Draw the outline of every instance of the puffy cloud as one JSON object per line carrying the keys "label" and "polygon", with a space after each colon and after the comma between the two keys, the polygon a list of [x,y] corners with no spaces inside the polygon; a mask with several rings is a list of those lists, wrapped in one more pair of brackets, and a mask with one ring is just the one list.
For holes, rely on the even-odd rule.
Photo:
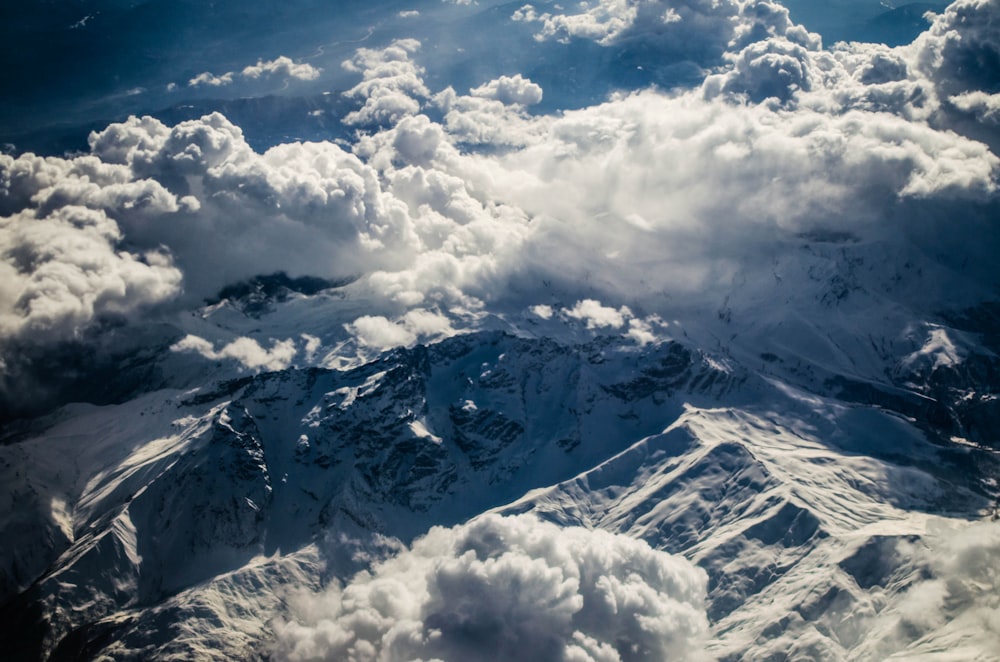
{"label": "puffy cloud", "polygon": [[394,323],[384,316],[362,316],[346,326],[348,332],[357,338],[363,345],[383,349],[396,346],[404,346],[412,344],[416,339],[416,335],[404,326]]}
{"label": "puffy cloud", "polygon": [[445,113],[444,127],[454,139],[464,144],[519,147],[527,144],[536,139],[541,132],[542,126],[534,119],[525,114],[521,105],[512,105],[496,99],[465,95],[458,95],[451,87],[433,96],[434,103]]}
{"label": "puffy cloud", "polygon": [[287,144],[258,155],[248,146],[240,130],[218,114],[168,127],[151,118],[133,118],[90,135],[91,154],[65,158],[41,158],[31,154],[0,157],[0,238],[5,279],[3,291],[3,336],[19,333],[25,325],[70,337],[83,325],[105,313],[127,314],[185,293],[194,302],[212,297],[224,286],[258,274],[282,271],[340,278],[372,269],[405,265],[418,247],[406,205],[385,192],[377,171],[333,143]]}
{"label": "puffy cloud", "polygon": [[937,654],[943,644],[957,660],[975,658],[985,651],[1000,649],[1000,575],[996,572],[995,561],[1000,553],[1000,529],[994,521],[958,526],[952,524],[932,525],[920,544],[900,542],[895,552],[897,558],[906,559],[919,569],[916,581],[889,604],[879,615],[872,626],[873,635],[864,645],[862,656],[884,658],[890,655],[915,658]]}
{"label": "puffy cloud", "polygon": [[403,117],[417,113],[420,108],[420,99],[431,95],[422,79],[423,69],[412,61],[411,55],[420,49],[420,42],[413,39],[400,39],[383,49],[359,49],[353,58],[343,63],[345,70],[362,74],[363,80],[345,93],[347,97],[364,100],[362,108],[345,116],[344,123],[351,125],[365,125],[393,124]]}
{"label": "puffy cloud", "polygon": [[651,48],[659,55],[658,61],[649,61],[649,66],[658,66],[666,61],[691,60],[704,66],[714,64],[726,52],[769,37],[783,37],[810,48],[819,48],[819,38],[791,22],[787,9],[779,4],[765,0],[596,0],[579,4],[577,13],[540,13],[531,5],[525,5],[513,14],[512,20],[541,24],[536,39],[555,39],[566,42],[573,38],[589,39],[605,46],[629,47],[639,45]]}
{"label": "puffy cloud", "polygon": [[383,193],[376,171],[333,143],[285,144],[258,155],[247,145],[241,131],[217,113],[167,129],[154,121],[131,121],[92,136],[92,149],[97,155],[125,161],[135,175],[155,177],[179,197],[178,211],[169,221],[133,223],[131,213],[122,218],[131,241],[140,245],[168,245],[184,270],[188,292],[207,299],[225,285],[257,274],[288,270],[327,277],[340,277],[360,272],[363,264],[378,265],[377,254],[386,252],[391,244],[407,252],[411,237],[405,207]]}
{"label": "puffy cloud", "polygon": [[298,63],[286,56],[281,56],[269,61],[260,60],[254,65],[249,65],[242,70],[241,75],[246,78],[257,79],[263,76],[279,75],[288,78],[293,78],[301,80],[314,80],[319,77],[321,70],[307,63]]}
{"label": "puffy cloud", "polygon": [[[787,12],[767,2],[718,4],[730,53],[700,89],[667,93],[653,89],[614,96],[602,104],[552,115],[528,115],[523,108],[542,91],[521,75],[500,77],[459,96],[450,88],[431,96],[416,60],[419,42],[399,39],[383,49],[361,49],[344,65],[362,79],[348,94],[363,105],[344,119],[365,128],[347,148],[331,142],[281,144],[260,155],[249,147],[240,129],[217,113],[171,127],[151,118],[132,118],[90,135],[90,154],[64,158],[4,157],[0,164],[0,209],[6,230],[53,218],[72,207],[103,216],[116,232],[100,235],[113,260],[141,284],[118,296],[81,294],[78,311],[47,324],[65,334],[105,312],[129,312],[183,295],[189,303],[211,297],[228,284],[265,273],[360,279],[354,287],[373,303],[365,318],[334,321],[370,348],[431,338],[406,312],[433,309],[456,328],[482,311],[523,311],[555,301],[580,302],[568,310],[593,329],[616,329],[646,343],[657,335],[645,314],[659,312],[665,296],[677,307],[719,295],[732,285],[734,274],[768,268],[806,232],[831,229],[867,241],[904,236],[934,239],[926,202],[988,215],[1000,162],[986,145],[934,127],[935,88],[914,58],[927,44],[900,49],[856,43],[821,52],[789,22]],[[658,19],[694,30],[710,2],[671,4],[677,15]],[[962,92],[949,103],[960,109],[991,108],[992,92]],[[20,290],[7,285],[8,330],[25,325]],[[5,253],[5,266],[29,281],[35,262],[20,260],[14,247]],[[655,3],[604,3],[605,11],[648,11]],[[620,313],[625,304],[645,311],[641,320]],[[33,293],[38,312],[52,288]],[[960,220],[950,234],[953,241],[965,241]],[[623,316],[620,322],[602,314],[604,306]],[[539,282],[551,291],[540,300]]]}
{"label": "puffy cloud", "polygon": [[994,93],[1000,91],[1000,8],[993,0],[956,0],[940,15],[935,18],[929,30],[922,34],[913,44],[917,65],[934,80],[946,95],[978,90]]}
{"label": "puffy cloud", "polygon": [[654,550],[643,542],[601,531],[559,527],[528,516],[503,517],[488,515],[456,528],[434,527],[408,549],[320,595],[301,594],[292,602],[295,620],[276,623],[276,658],[291,660],[533,659],[587,661],[699,659],[708,625],[704,610],[706,574],[685,560]]}
{"label": "puffy cloud", "polygon": [[950,97],[949,101],[958,109],[965,112],[974,114],[980,122],[988,122],[994,124],[1000,123],[1000,94],[990,94],[980,91],[973,91]]}
{"label": "puffy cloud", "polygon": [[126,248],[122,229],[115,217],[123,214],[142,220],[158,215],[177,212],[177,199],[153,180],[131,181],[126,169],[85,156],[72,162],[26,154],[16,159],[0,154],[0,209],[11,213],[0,218],[0,338],[31,336],[35,341],[75,337],[94,319],[108,315],[126,315],[174,297],[179,292],[182,275],[169,256],[156,246]]}
{"label": "puffy cloud", "polygon": [[194,335],[188,335],[170,347],[173,352],[191,352],[196,353],[210,360],[235,360],[248,370],[263,370],[273,371],[286,369],[295,357],[297,350],[294,340],[290,339],[273,341],[270,349],[265,349],[256,340],[246,337],[237,338],[216,351],[210,341]]}
{"label": "puffy cloud", "polygon": [[[744,48],[736,57],[733,69],[722,77],[724,81],[721,86],[721,91],[736,94],[745,94],[752,102],[760,102],[771,97],[786,102],[797,91],[811,89],[809,53],[803,46],[784,39],[768,39],[755,42]],[[711,83],[706,83],[706,88],[711,89]]]}
{"label": "puffy cloud", "polygon": [[245,80],[255,80],[275,76],[279,76],[284,79],[294,79],[308,81],[317,79],[322,71],[307,63],[296,62],[287,56],[278,56],[277,58],[267,61],[260,59],[256,64],[247,66],[238,72],[233,71],[218,75],[207,72],[201,73],[189,80],[188,85],[192,87],[205,86],[218,87],[232,84],[238,78]]}
{"label": "puffy cloud", "polygon": [[543,94],[543,88],[518,74],[514,76],[502,76],[469,91],[472,96],[498,100],[505,104],[533,105],[541,102]]}
{"label": "puffy cloud", "polygon": [[538,13],[532,5],[525,5],[511,16],[516,21],[537,22],[541,23],[541,29],[535,37],[540,39],[553,38],[566,41],[571,37],[587,38],[606,44],[612,42],[635,23],[638,14],[637,3],[624,0],[612,0],[581,5],[583,11],[577,14],[566,14]]}
{"label": "puffy cloud", "polygon": [[438,340],[455,334],[448,316],[421,309],[408,311],[396,323],[383,316],[363,316],[344,326],[346,330],[364,346],[380,350],[398,346],[410,346],[419,339],[423,341]]}
{"label": "puffy cloud", "polygon": [[509,202],[525,210],[533,221],[517,255],[520,266],[551,282],[585,283],[604,292],[603,301],[667,291],[679,302],[691,293],[728,285],[734,269],[750,266],[755,259],[772,260],[784,240],[817,228],[836,228],[871,238],[907,232],[905,216],[886,217],[886,207],[905,205],[908,198],[940,195],[982,200],[992,192],[998,161],[985,145],[887,114],[856,111],[833,115],[807,109],[787,110],[700,99],[691,94],[673,96],[643,91],[548,122],[545,136],[520,150],[504,155],[490,171],[492,181]]}
{"label": "puffy cloud", "polygon": [[573,308],[564,311],[566,316],[585,322],[588,329],[601,328],[607,328],[618,329],[624,326],[626,318],[631,316],[631,312],[626,306],[619,309],[604,306],[598,301],[592,299],[580,300]]}
{"label": "puffy cloud", "polygon": [[554,314],[554,310],[551,306],[543,304],[539,304],[531,307],[530,312],[540,318],[546,320],[548,320],[552,318]]}
{"label": "puffy cloud", "polygon": [[234,72],[227,72],[218,76],[209,72],[203,72],[191,78],[188,82],[188,86],[193,87],[205,86],[216,87],[226,86],[232,84],[234,76]]}

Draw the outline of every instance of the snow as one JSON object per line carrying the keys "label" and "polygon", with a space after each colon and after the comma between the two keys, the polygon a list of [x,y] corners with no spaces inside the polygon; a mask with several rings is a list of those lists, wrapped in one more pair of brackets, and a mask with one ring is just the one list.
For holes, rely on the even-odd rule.
{"label": "snow", "polygon": [[[384,352],[357,344],[343,325],[371,312],[360,290],[291,298],[252,318],[226,301],[174,321],[173,335],[195,335],[221,348],[239,338],[294,338],[297,354],[285,370],[255,372],[238,363],[168,352],[157,359],[169,386],[112,406],[66,405],[33,433],[0,448],[0,533],[6,542],[0,556],[3,597],[43,606],[53,625],[45,649],[82,624],[113,632],[103,653],[116,658],[174,655],[209,659],[246,658],[274,641],[273,619],[289,619],[287,596],[296,589],[315,593],[395,554],[437,525],[456,527],[486,512],[534,515],[562,526],[580,526],[634,538],[694,563],[708,573],[706,650],[719,658],[914,659],[991,650],[990,600],[983,577],[966,577],[944,560],[957,552],[943,541],[977,529],[996,495],[997,450],[965,424],[951,428],[926,412],[992,402],[989,379],[996,357],[985,338],[944,324],[939,318],[862,286],[834,304],[822,298],[830,283],[807,278],[811,256],[780,264],[781,282],[738,281],[725,304],[727,315],[678,308],[658,323],[635,306],[578,299],[482,315],[466,336]],[[991,536],[971,534],[964,551],[992,558]],[[924,599],[933,618],[917,622],[905,605]],[[794,301],[787,308],[771,305],[776,289]],[[936,598],[957,587],[946,610]],[[568,310],[584,315],[581,322],[557,313]]]}

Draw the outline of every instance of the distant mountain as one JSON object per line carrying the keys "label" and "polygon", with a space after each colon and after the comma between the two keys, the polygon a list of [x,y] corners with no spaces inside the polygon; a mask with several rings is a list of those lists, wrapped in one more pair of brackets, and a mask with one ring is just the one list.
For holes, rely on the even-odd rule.
{"label": "distant mountain", "polygon": [[891,3],[886,3],[869,0],[841,0],[837,2],[816,3],[805,0],[788,0],[782,4],[789,8],[793,20],[822,35],[825,43],[831,44],[837,41],[858,41],[882,43],[892,46],[907,44],[927,28],[929,23],[923,16],[928,12],[941,13],[949,2],[928,2],[908,3],[893,7]]}
{"label": "distant mountain", "polygon": [[[726,659],[792,652],[820,659],[874,655],[912,642],[888,640],[881,620],[845,616],[893,609],[929,570],[895,548],[921,542],[930,521],[981,517],[991,509],[998,466],[996,386],[1000,381],[997,308],[983,305],[935,329],[964,337],[963,360],[951,363],[941,343],[885,356],[879,381],[777,349],[750,355],[736,347],[707,349],[691,338],[639,346],[627,339],[600,336],[581,342],[488,330],[389,352],[351,369],[290,369],[149,392],[111,406],[67,405],[27,436],[0,448],[0,472],[6,485],[0,575],[3,647],[10,659],[55,659],[199,657],[256,658],[266,653],[285,591],[348,578],[360,567],[351,545],[372,546],[381,535],[409,542],[433,525],[456,525],[484,512],[534,513],[548,520],[623,533],[694,561],[708,572],[712,652]],[[252,295],[256,313],[245,323],[275,322],[295,328],[292,304],[308,302],[311,293],[289,301],[265,279],[256,286],[231,288],[219,311]],[[821,281],[823,291],[836,293],[843,283]]]}

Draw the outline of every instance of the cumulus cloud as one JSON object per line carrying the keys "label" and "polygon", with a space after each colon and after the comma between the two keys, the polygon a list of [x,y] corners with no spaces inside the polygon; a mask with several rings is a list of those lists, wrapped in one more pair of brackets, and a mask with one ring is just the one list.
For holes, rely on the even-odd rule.
{"label": "cumulus cloud", "polygon": [[277,58],[267,61],[260,59],[256,64],[247,66],[238,72],[234,71],[228,72],[218,75],[207,72],[201,73],[189,80],[188,85],[192,87],[206,86],[215,87],[230,85],[237,79],[248,80],[256,80],[269,77],[280,77],[284,79],[294,79],[308,81],[317,79],[322,70],[307,63],[297,62],[286,56],[278,56]]}
{"label": "cumulus cloud", "polygon": [[400,39],[383,49],[359,49],[353,58],[343,63],[345,70],[362,74],[363,80],[345,93],[348,97],[363,100],[363,107],[347,115],[343,121],[351,125],[368,125],[391,124],[406,116],[416,114],[420,108],[420,99],[428,97],[430,93],[422,79],[423,69],[411,60],[411,55],[419,50],[420,42],[413,39]]}
{"label": "cumulus cloud", "polygon": [[865,656],[878,657],[897,656],[915,658],[940,652],[923,647],[923,642],[934,642],[934,646],[946,645],[956,659],[981,657],[983,651],[1000,650],[1000,577],[996,571],[995,561],[1000,553],[1000,527],[993,521],[961,526],[950,525],[934,525],[920,544],[902,543],[896,553],[899,558],[910,559],[921,571],[916,581],[881,613],[871,629],[876,633],[866,645]]}
{"label": "cumulus cloud", "polygon": [[524,112],[523,105],[507,103],[497,99],[480,96],[457,94],[454,89],[448,88],[434,96],[433,101],[444,113],[444,127],[450,136],[463,144],[478,145],[522,147],[536,139],[544,127]]}
{"label": "cumulus cloud", "polygon": [[[622,16],[654,10],[665,28],[714,34],[724,53],[715,60],[716,70],[698,89],[620,93],[601,104],[551,115],[528,115],[524,107],[541,99],[542,88],[521,75],[500,76],[459,95],[451,87],[433,94],[423,79],[419,41],[400,39],[381,49],[361,48],[344,66],[361,80],[346,93],[360,105],[343,120],[360,128],[352,144],[290,142],[257,154],[238,128],[218,113],[170,126],[152,118],[131,118],[91,134],[89,154],[45,159],[30,155],[0,159],[0,209],[4,250],[4,335],[42,326],[64,336],[106,313],[127,315],[174,298],[190,303],[213,297],[224,286],[265,272],[359,279],[354,287],[373,303],[365,317],[335,322],[364,346],[379,348],[450,334],[479,311],[524,311],[540,305],[593,331],[627,333],[641,343],[658,334],[647,313],[722,296],[738,273],[765,272],[804,233],[833,230],[867,242],[909,236],[933,243],[938,222],[926,210],[934,203],[958,211],[950,241],[966,241],[962,228],[990,216],[1000,162],[987,145],[940,127],[937,78],[957,56],[951,35],[973,30],[977,48],[988,49],[980,28],[967,27],[952,10],[936,20],[936,29],[907,48],[847,43],[825,51],[773,2],[678,3],[597,3],[588,8]],[[69,250],[25,259],[41,241],[27,238],[52,223],[101,247],[104,257],[86,264],[98,277],[71,280]],[[986,119],[996,92],[961,90],[947,96],[949,107]],[[63,287],[29,287],[45,260],[60,268]],[[450,323],[432,332],[415,317],[427,309]],[[630,43],[630,23],[612,32],[608,48]],[[991,10],[963,0],[955,7],[982,17]],[[622,313],[625,305],[644,310],[641,320]],[[967,245],[990,246],[970,234]],[[556,296],[575,305],[552,307]]]}
{"label": "cumulus cloud", "polygon": [[188,82],[188,86],[193,87],[205,86],[214,87],[219,87],[232,84],[234,77],[234,72],[227,72],[221,75],[216,75],[209,72],[203,72],[191,78]]}
{"label": "cumulus cloud", "polygon": [[974,114],[981,122],[1000,123],[1000,94],[990,94],[980,91],[973,91],[950,97],[949,101],[959,110]]}
{"label": "cumulus cloud", "polygon": [[185,294],[196,301],[210,298],[227,284],[258,274],[282,271],[340,278],[390,264],[417,248],[405,204],[386,193],[375,170],[333,143],[281,145],[262,155],[247,146],[241,131],[219,114],[169,127],[151,118],[134,118],[90,135],[90,155],[45,159],[29,154],[0,158],[0,226],[4,278],[2,310],[4,335],[49,329],[66,337],[102,313],[126,313]]}
{"label": "cumulus cloud", "polygon": [[[155,245],[146,249],[126,248],[122,229],[113,216],[126,210],[137,218],[173,213],[178,209],[175,197],[152,181],[131,181],[120,169],[89,158],[73,163],[27,155],[15,159],[0,154],[0,207],[11,207],[18,210],[0,220],[0,338],[30,336],[36,340],[74,338],[94,318],[109,315],[128,314],[171,298],[179,292],[182,275],[168,254]],[[16,209],[28,201],[33,207]]]}
{"label": "cumulus cloud", "polygon": [[631,312],[626,306],[619,309],[604,306],[598,301],[592,299],[580,300],[573,308],[564,311],[567,316],[584,322],[589,329],[606,327],[614,329],[618,329],[624,326],[626,317],[631,317]]}
{"label": "cumulus cloud", "polygon": [[989,0],[956,0],[946,10],[935,18],[930,28],[915,40],[912,49],[915,53],[917,64],[946,94],[958,94],[970,91],[981,90],[993,93],[1000,90],[996,71],[1000,63],[1000,7]]}
{"label": "cumulus cloud", "polygon": [[721,92],[735,94],[745,94],[752,102],[759,102],[771,98],[786,102],[795,92],[811,89],[811,76],[808,50],[802,46],[786,39],[771,38],[749,44],[735,56],[733,68],[722,76]]}
{"label": "cumulus cloud", "polygon": [[291,364],[297,352],[296,344],[293,339],[274,340],[270,349],[265,349],[256,340],[246,337],[237,338],[217,350],[209,340],[193,335],[188,335],[170,347],[173,352],[193,352],[213,361],[224,360],[235,360],[245,369],[256,371],[263,370],[273,371],[286,369]]}
{"label": "cumulus cloud", "polygon": [[490,514],[455,528],[436,527],[404,551],[320,595],[300,595],[292,601],[294,620],[276,622],[276,658],[290,660],[407,660],[518,659],[592,661],[698,659],[708,627],[704,604],[706,574],[685,560],[651,549],[646,543],[601,531],[559,527],[528,516],[503,517]]}
{"label": "cumulus cloud", "polygon": [[384,316],[363,316],[344,326],[346,330],[364,346],[379,349],[411,345],[419,339],[423,341],[440,340],[455,333],[447,316],[421,309],[416,309],[408,312],[395,322]]}
{"label": "cumulus cloud", "polygon": [[406,245],[410,239],[405,208],[383,192],[376,171],[334,143],[282,144],[263,154],[255,153],[246,143],[241,131],[220,115],[216,114],[169,128],[148,118],[126,122],[90,136],[93,154],[111,160],[124,162],[134,177],[153,177],[178,200],[172,220],[137,222],[131,209],[121,214],[121,221],[133,244],[170,247],[184,270],[188,291],[206,299],[224,285],[260,273],[282,271],[296,263],[313,275],[339,277],[360,271],[361,263],[390,247]]}
{"label": "cumulus cloud", "polygon": [[319,77],[321,70],[307,63],[298,63],[286,56],[281,56],[269,61],[260,60],[254,65],[249,65],[242,70],[241,75],[246,78],[257,79],[263,76],[279,75],[288,78],[293,78],[301,80],[314,80]]}
{"label": "cumulus cloud", "polygon": [[667,61],[691,60],[704,66],[714,64],[726,52],[769,37],[781,37],[811,48],[818,48],[820,39],[791,21],[787,9],[779,4],[765,0],[593,0],[577,4],[577,12],[567,12],[556,5],[557,11],[539,13],[533,5],[524,5],[512,15],[512,20],[540,24],[535,39],[567,42],[574,38],[591,40],[605,46],[625,47],[640,45],[652,49]]}
{"label": "cumulus cloud", "polygon": [[543,95],[543,91],[541,87],[517,73],[513,76],[502,76],[471,90],[470,94],[475,97],[494,99],[506,104],[534,105],[541,102]]}

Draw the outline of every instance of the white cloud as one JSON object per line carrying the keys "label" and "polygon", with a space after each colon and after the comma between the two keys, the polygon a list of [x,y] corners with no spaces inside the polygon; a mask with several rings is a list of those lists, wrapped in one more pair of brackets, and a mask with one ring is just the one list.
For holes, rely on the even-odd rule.
{"label": "white cloud", "polygon": [[[449,88],[433,96],[422,78],[416,40],[397,40],[384,49],[361,49],[344,65],[362,79],[347,93],[362,105],[344,119],[364,129],[346,149],[331,142],[281,144],[260,155],[249,147],[240,129],[217,113],[170,127],[152,118],[132,118],[90,135],[90,154],[65,158],[5,157],[0,161],[0,210],[5,250],[5,335],[20,333],[28,318],[64,337],[104,313],[127,314],[181,296],[189,304],[213,296],[225,285],[262,273],[361,278],[355,286],[373,301],[367,321],[349,326],[361,342],[377,348],[435,337],[406,316],[408,310],[524,311],[539,303],[539,282],[568,302],[592,302],[620,314],[622,304],[665,315],[663,300],[680,307],[723,295],[736,274],[768,269],[803,231],[837,230],[870,242],[896,236],[934,238],[933,219],[921,211],[932,202],[956,210],[950,241],[967,241],[961,229],[992,200],[1000,163],[988,146],[941,128],[934,80],[956,47],[947,45],[970,29],[955,18],[938,18],[936,31],[907,48],[855,44],[824,51],[798,32],[782,8],[770,4],[708,3],[677,3],[666,25],[692,34],[721,29],[729,52],[700,89],[667,92],[651,89],[617,95],[601,104],[551,115],[528,115],[522,106],[539,98],[542,90],[521,75],[502,76],[460,96]],[[102,278],[63,288],[35,287],[23,299],[37,262],[19,257],[26,229],[39,220],[84,231],[63,217],[69,207],[85,210],[113,229],[98,238],[106,256],[100,273],[128,272],[129,285],[114,289]],[[601,315],[579,305],[570,310],[593,329],[615,329],[645,343],[657,332],[637,320]],[[952,108],[985,117],[995,94],[964,90],[948,96]],[[74,262],[66,253],[52,254],[49,272]],[[601,11],[615,12],[626,6],[605,2]],[[452,331],[463,323],[448,311]]]}
{"label": "white cloud", "polygon": [[949,101],[957,108],[962,111],[974,114],[981,122],[1000,123],[1000,94],[988,94],[982,91],[973,91],[950,97]]}
{"label": "white cloud", "polygon": [[413,39],[400,39],[383,49],[359,49],[353,58],[343,63],[345,70],[362,74],[363,80],[345,93],[348,97],[363,100],[362,108],[347,115],[343,120],[346,124],[361,125],[391,124],[406,116],[416,114],[420,109],[420,99],[428,97],[430,93],[422,81],[423,69],[411,61],[411,55],[420,49],[420,43]]}
{"label": "white cloud", "polygon": [[591,661],[628,660],[700,659],[708,625],[704,610],[706,574],[685,560],[652,549],[643,542],[601,531],[559,527],[528,516],[503,517],[488,515],[451,529],[436,527],[401,553],[354,577],[348,584],[318,595],[300,594],[292,601],[294,620],[276,622],[276,658],[288,660],[350,660],[481,659],[484,652],[499,660],[528,659]]}
{"label": "white cloud", "polygon": [[937,16],[928,30],[915,40],[910,51],[914,53],[917,66],[923,71],[947,94],[957,94],[975,90],[985,90],[996,84],[996,63],[1000,58],[1000,10],[996,2],[987,0],[956,0],[941,14]]}
{"label": "white cloud", "polygon": [[201,73],[189,80],[188,85],[192,87],[206,86],[217,87],[230,85],[238,78],[245,80],[257,80],[262,78],[275,77],[308,81],[317,79],[322,70],[307,63],[297,62],[286,56],[279,56],[270,61],[260,60],[254,65],[248,65],[238,72],[232,71],[217,75],[207,72]]}
{"label": "white cloud", "polygon": [[434,96],[433,101],[445,114],[444,127],[454,139],[466,144],[521,147],[535,140],[543,129],[535,118],[528,117],[521,105],[511,105],[495,99],[466,95],[459,95],[450,87]]}
{"label": "white cloud", "polygon": [[548,305],[540,304],[531,307],[530,310],[533,314],[544,320],[548,320],[552,318],[554,314],[553,308]]}
{"label": "white cloud", "polygon": [[287,78],[294,78],[300,80],[314,80],[319,77],[321,70],[307,63],[298,63],[286,56],[281,56],[269,61],[258,60],[257,64],[247,66],[240,73],[245,78],[256,79],[266,76],[278,75]]}
{"label": "white cloud", "polygon": [[669,61],[685,59],[704,64],[712,64],[725,52],[768,37],[782,37],[811,48],[819,47],[819,38],[791,22],[787,9],[779,4],[765,1],[746,2],[739,0],[647,0],[640,2],[629,0],[596,0],[577,4],[577,13],[558,13],[566,11],[555,5],[556,12],[539,12],[529,3],[512,14],[512,20],[540,24],[536,38],[540,40],[553,39],[566,42],[574,38],[588,39],[605,46],[641,43],[652,47]]}
{"label": "white cloud", "polygon": [[887,605],[870,625],[872,634],[859,652],[864,658],[923,659],[939,654],[942,646],[946,646],[953,659],[974,659],[991,650],[1000,650],[1000,575],[996,572],[995,561],[1000,553],[1000,529],[995,522],[986,521],[962,526],[946,525],[933,526],[920,544],[898,543],[895,555],[919,568],[916,581]]}
{"label": "white cloud", "polygon": [[383,316],[363,316],[344,326],[363,346],[378,349],[386,349],[397,346],[410,346],[419,339],[423,341],[438,340],[455,334],[448,317],[428,310],[415,309],[408,312],[395,322]]}
{"label": "white cloud", "polygon": [[627,308],[617,309],[604,306],[598,301],[591,299],[586,299],[576,303],[573,308],[565,310],[565,315],[571,318],[585,322],[588,329],[605,328],[619,329],[625,324],[626,316],[630,317],[631,313]]}
{"label": "white cloud", "polygon": [[396,324],[383,316],[362,316],[346,326],[349,333],[354,336],[365,346],[383,349],[401,345],[404,346],[412,344],[416,339],[416,334],[400,324]]}
{"label": "white cloud", "polygon": [[30,338],[34,342],[75,338],[95,319],[109,315],[127,315],[172,298],[179,293],[182,275],[169,256],[154,249],[143,251],[123,250],[121,228],[103,211],[72,204],[41,214],[25,211],[0,219],[0,341],[12,337]]}
{"label": "white cloud", "polygon": [[469,91],[472,96],[498,100],[505,104],[533,105],[541,102],[543,95],[543,88],[518,74],[512,76],[502,76]]}
{"label": "white cloud", "polygon": [[797,91],[811,89],[811,80],[809,62],[809,51],[802,46],[786,39],[773,38],[749,44],[735,56],[733,69],[722,76],[724,80],[720,91],[737,94],[745,94],[751,101],[759,102],[772,97],[785,102]]}
{"label": "white cloud", "polygon": [[205,86],[216,87],[226,86],[232,84],[234,77],[234,72],[227,72],[221,75],[215,75],[210,72],[203,72],[188,80],[188,86],[193,87]]}
{"label": "white cloud", "polygon": [[305,360],[310,363],[314,361],[318,352],[322,345],[321,339],[310,334],[303,333],[299,335],[305,343],[305,346],[303,351]]}
{"label": "white cloud", "polygon": [[226,344],[217,351],[210,341],[193,335],[188,335],[170,347],[173,352],[190,352],[198,354],[209,360],[224,360],[229,359],[237,361],[243,368],[256,371],[261,370],[275,371],[287,368],[292,362],[297,352],[294,339],[274,340],[270,349],[265,349],[256,340],[246,337],[240,337]]}

